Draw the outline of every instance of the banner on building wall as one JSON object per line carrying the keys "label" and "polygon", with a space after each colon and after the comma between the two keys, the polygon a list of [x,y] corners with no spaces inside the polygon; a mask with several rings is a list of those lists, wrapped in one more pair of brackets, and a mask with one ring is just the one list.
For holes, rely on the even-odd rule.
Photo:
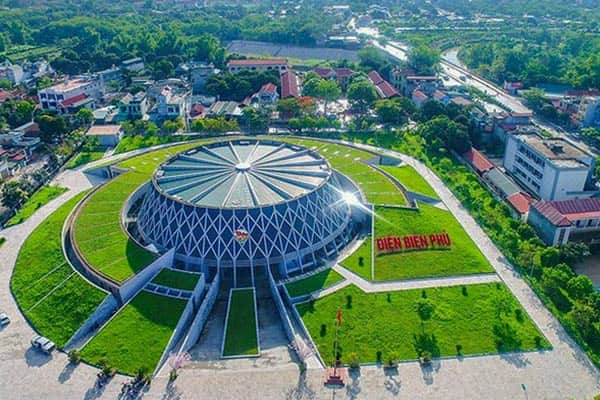
{"label": "banner on building wall", "polygon": [[426,235],[415,234],[400,236],[389,236],[376,238],[376,245],[375,250],[377,255],[383,254],[404,252],[411,251],[417,251],[441,249],[450,249],[452,244],[450,237],[446,232],[439,233]]}

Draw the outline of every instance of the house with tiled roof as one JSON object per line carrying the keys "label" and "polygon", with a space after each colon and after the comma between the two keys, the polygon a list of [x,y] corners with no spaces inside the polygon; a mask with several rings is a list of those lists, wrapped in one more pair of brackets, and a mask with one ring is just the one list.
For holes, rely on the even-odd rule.
{"label": "house with tiled roof", "polygon": [[465,152],[462,156],[463,158],[475,171],[480,176],[494,168],[494,164],[482,153],[475,148],[471,148],[469,151]]}
{"label": "house with tiled roof", "polygon": [[275,84],[269,82],[263,85],[259,90],[259,91],[252,95],[248,105],[254,104],[261,105],[274,105],[279,98],[277,87]]}
{"label": "house with tiled roof", "polygon": [[378,95],[380,98],[387,99],[395,97],[400,96],[400,94],[397,89],[392,86],[391,84],[381,77],[381,75],[376,71],[372,71],[367,74],[369,79],[374,85]]}
{"label": "house with tiled roof", "polygon": [[586,198],[584,199],[577,199],[557,201],[539,201],[532,205],[529,212],[528,221],[538,233],[544,242],[550,245],[560,245],[569,242],[577,242],[600,243],[600,198]]}
{"label": "house with tiled roof", "polygon": [[283,58],[272,58],[268,59],[250,59],[230,60],[227,64],[227,68],[228,72],[235,73],[245,70],[256,71],[267,71],[276,70],[280,72],[286,71],[289,67],[287,59]]}
{"label": "house with tiled roof", "polygon": [[300,97],[299,79],[296,73],[290,70],[284,72],[280,75],[281,93],[281,98],[284,99],[292,97],[296,98]]}

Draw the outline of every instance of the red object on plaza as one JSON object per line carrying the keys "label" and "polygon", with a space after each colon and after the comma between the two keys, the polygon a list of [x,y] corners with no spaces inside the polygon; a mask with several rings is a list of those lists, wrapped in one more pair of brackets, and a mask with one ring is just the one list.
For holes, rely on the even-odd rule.
{"label": "red object on plaza", "polygon": [[337,312],[337,316],[336,316],[338,323],[339,326],[343,325],[342,324],[342,313],[341,309],[338,309]]}

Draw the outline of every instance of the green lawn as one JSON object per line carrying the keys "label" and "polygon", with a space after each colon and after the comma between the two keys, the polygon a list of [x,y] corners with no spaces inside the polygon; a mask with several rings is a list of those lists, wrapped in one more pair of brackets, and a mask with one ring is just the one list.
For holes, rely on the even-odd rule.
{"label": "green lawn", "polygon": [[230,300],[226,324],[226,336],[224,340],[223,351],[223,356],[250,356],[259,354],[257,332],[257,323],[255,311],[255,304],[254,289],[244,289],[240,290],[232,290],[230,293]]}
{"label": "green lawn", "polygon": [[[349,286],[318,300],[297,305],[298,310],[322,356],[329,365],[332,361],[337,308],[342,310],[342,325],[339,332],[339,350],[342,361],[348,362],[349,353],[356,353],[361,363],[385,361],[394,356],[401,360],[417,359],[417,349],[425,349],[435,356],[457,356],[457,345],[462,346],[461,353],[465,355],[518,350],[532,350],[538,348],[550,348],[549,344],[528,317],[517,301],[502,283],[451,287],[367,294],[354,286]],[[433,305],[433,313],[429,320],[421,321],[416,304],[424,302]]]}
{"label": "green lawn", "polygon": [[[413,234],[429,235],[445,232],[449,234],[452,244],[450,249],[428,250],[414,251],[401,253],[377,255],[375,258],[374,281],[384,281],[431,277],[475,274],[493,272],[493,268],[471,239],[451,213],[425,204],[419,204],[420,210],[416,210],[378,206],[374,209],[377,215],[375,219],[375,237],[398,236]],[[369,245],[364,245],[358,251],[342,262],[343,266],[371,281],[370,252],[371,241]],[[358,257],[363,256],[363,266],[359,266]]]}
{"label": "green lawn", "polygon": [[447,232],[451,238],[452,244],[450,250],[428,250],[391,254],[380,255],[375,257],[375,280],[380,281],[400,279],[472,274],[494,272],[493,268],[471,239],[451,213],[425,204],[419,204],[419,212],[404,209],[381,207],[376,207],[376,212],[379,217],[375,219],[375,237],[384,237],[390,235],[422,234],[426,235]]}
{"label": "green lawn", "polygon": [[83,151],[78,153],[67,163],[66,168],[72,169],[85,164],[102,159],[106,152],[106,148],[102,146],[98,146],[89,151]]}
{"label": "green lawn", "polygon": [[86,261],[98,271],[118,282],[124,281],[149,264],[155,259],[155,255],[139,246],[129,238],[120,226],[120,212],[125,201],[133,191],[147,180],[147,176],[131,171],[119,176],[98,190],[84,205],[75,223],[75,237],[77,245]]}
{"label": "green lawn", "polygon": [[64,222],[75,205],[85,194],[80,194],[60,207],[35,229],[22,246],[16,262],[10,285],[13,294],[21,310],[37,331],[55,341],[59,347],[63,346],[106,296],[105,292],[96,288],[74,271],[67,262],[62,252],[61,235]]}
{"label": "green lawn", "polygon": [[14,216],[4,225],[7,227],[19,224],[26,220],[40,208],[67,191],[68,189],[58,186],[45,186],[36,192],[28,199],[15,216]]}
{"label": "green lawn", "polygon": [[371,280],[372,268],[372,258],[371,256],[372,240],[371,236],[368,236],[360,247],[348,257],[341,261],[341,265],[368,280]]}
{"label": "green lawn", "polygon": [[404,165],[399,167],[395,166],[380,166],[380,168],[390,174],[404,185],[409,191],[414,192],[437,199],[438,197],[434,190],[424,178],[410,165]]}
{"label": "green lawn", "polygon": [[285,286],[290,296],[295,297],[306,295],[316,291],[324,289],[333,285],[345,279],[338,273],[332,269],[327,269],[303,279],[286,284]]}
{"label": "green lawn", "polygon": [[182,312],[186,305],[186,301],[158,295],[142,291],[81,350],[82,358],[91,363],[97,365],[104,359],[110,365],[117,368],[122,373],[133,375],[139,368],[145,368],[148,372],[152,372],[156,366],[170,338]]}
{"label": "green lawn", "polygon": [[373,154],[346,146],[313,140],[296,139],[286,138],[280,138],[279,140],[291,142],[308,148],[312,148],[323,157],[327,159],[333,168],[346,175],[360,188],[365,195],[369,203],[376,204],[399,205],[406,205],[407,201],[403,194],[397,186],[384,175],[378,171],[365,164],[366,161],[375,157]]}
{"label": "green lawn", "polygon": [[82,208],[81,212],[75,224],[75,238],[77,245],[86,261],[97,270],[118,282],[123,282],[145,267],[156,258],[153,254],[138,246],[132,241],[122,229],[120,223],[120,215],[122,207],[127,198],[141,185],[151,179],[153,173],[157,166],[168,158],[175,154],[203,144],[208,141],[195,141],[145,154],[120,162],[118,166],[130,170],[115,178],[91,196]]}
{"label": "green lawn", "polygon": [[186,272],[178,271],[171,269],[164,269],[151,281],[155,284],[177,289],[186,290],[192,291],[195,287],[199,279],[200,275]]}

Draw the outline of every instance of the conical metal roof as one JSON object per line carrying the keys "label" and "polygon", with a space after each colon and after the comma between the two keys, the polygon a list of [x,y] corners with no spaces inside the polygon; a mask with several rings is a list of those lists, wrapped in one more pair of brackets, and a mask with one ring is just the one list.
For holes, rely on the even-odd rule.
{"label": "conical metal roof", "polygon": [[237,140],[206,145],[175,156],[159,167],[154,176],[155,183],[162,192],[179,200],[197,206],[221,208],[250,208],[285,202],[311,192],[324,183],[331,174],[331,170],[327,162],[311,150],[291,144],[272,141]]}

